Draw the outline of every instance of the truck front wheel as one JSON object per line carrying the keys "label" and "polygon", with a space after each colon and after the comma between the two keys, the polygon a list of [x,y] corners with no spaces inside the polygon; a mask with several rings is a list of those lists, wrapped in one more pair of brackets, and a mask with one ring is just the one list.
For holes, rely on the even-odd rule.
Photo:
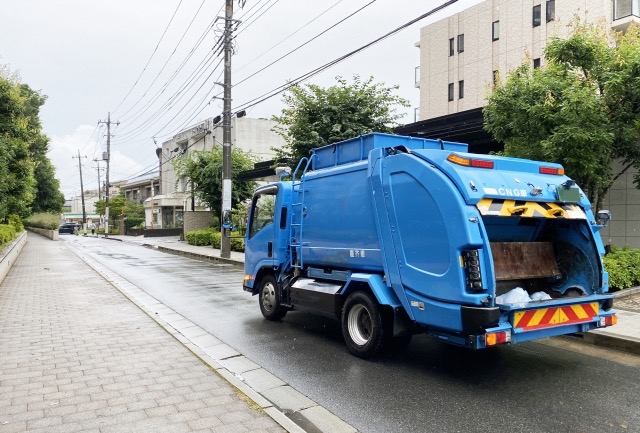
{"label": "truck front wheel", "polygon": [[259,297],[259,302],[261,313],[267,320],[276,321],[281,319],[286,315],[287,311],[281,304],[280,299],[280,289],[273,275],[265,275],[260,282]]}
{"label": "truck front wheel", "polygon": [[355,292],[348,297],[344,305],[342,313],[342,332],[349,351],[354,355],[364,359],[368,359],[375,355],[381,349],[384,336],[382,318],[378,304],[371,296],[363,292]]}

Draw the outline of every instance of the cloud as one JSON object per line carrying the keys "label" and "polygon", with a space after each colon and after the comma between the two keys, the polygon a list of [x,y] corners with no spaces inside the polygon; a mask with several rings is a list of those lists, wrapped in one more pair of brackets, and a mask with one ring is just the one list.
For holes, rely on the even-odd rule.
{"label": "cloud", "polygon": [[[99,174],[101,183],[105,182],[106,161],[101,160],[106,149],[106,139],[103,128],[87,125],[80,125],[72,132],[62,136],[55,135],[51,137],[48,155],[52,163],[56,168],[56,177],[60,180],[62,192],[67,199],[80,194],[80,173],[77,156],[80,152],[81,160],[84,190],[98,190],[98,166],[102,169]],[[111,148],[110,182],[125,179],[132,173],[141,171],[144,167],[133,159],[125,155],[118,150]]]}

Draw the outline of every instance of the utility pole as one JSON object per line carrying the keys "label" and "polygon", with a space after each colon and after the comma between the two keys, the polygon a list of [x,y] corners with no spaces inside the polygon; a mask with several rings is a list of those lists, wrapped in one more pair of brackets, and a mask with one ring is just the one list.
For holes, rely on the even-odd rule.
{"label": "utility pole", "polygon": [[[106,160],[106,179],[105,202],[105,238],[107,238],[109,233],[109,201],[110,189],[109,178],[110,156],[110,141],[111,137],[110,128],[111,127],[110,112],[109,112],[107,121],[100,121],[97,123],[105,123],[107,126],[107,147],[106,158],[102,158]],[[119,125],[119,121],[114,124]]]}
{"label": "utility pole", "polygon": [[220,219],[221,223],[221,258],[230,258],[230,239],[225,236],[222,226],[222,222],[224,218],[225,212],[231,210],[232,185],[231,176],[231,72],[232,38],[233,0],[226,0],[225,26],[224,37],[224,88],[223,111],[223,153],[222,182],[222,214]]}
{"label": "utility pole", "polygon": [[97,158],[93,160],[97,164],[98,184],[98,190],[99,200],[102,200],[101,188],[101,184],[100,171],[105,169],[100,167],[99,162],[100,164],[100,160],[98,160]]}
{"label": "utility pole", "polygon": [[[80,152],[78,149],[78,153],[77,157],[73,156],[73,159],[77,158],[78,160],[80,177],[81,193],[82,212],[83,216],[82,220],[83,226],[84,235],[86,236],[86,213],[84,195],[82,169]],[[84,158],[88,158],[85,155]]]}

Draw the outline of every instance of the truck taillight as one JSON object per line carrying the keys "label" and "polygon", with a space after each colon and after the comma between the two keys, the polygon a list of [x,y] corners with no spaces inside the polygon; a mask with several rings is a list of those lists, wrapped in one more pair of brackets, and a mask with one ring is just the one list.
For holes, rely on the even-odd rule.
{"label": "truck taillight", "polygon": [[481,159],[474,159],[462,157],[458,155],[454,154],[450,154],[447,158],[447,160],[453,163],[460,165],[470,167],[481,168],[494,169],[494,161]]}
{"label": "truck taillight", "polygon": [[482,281],[482,276],[480,266],[479,255],[478,250],[467,250],[462,252],[462,264],[465,269],[467,286],[468,289],[474,291],[479,291],[483,290]]}
{"label": "truck taillight", "polygon": [[566,173],[565,172],[564,168],[560,167],[561,168],[555,167],[550,167],[540,166],[539,168],[539,172],[540,174],[559,175],[563,175]]}
{"label": "truck taillight", "polygon": [[610,326],[617,324],[617,316],[615,315],[608,315],[610,316],[605,316],[600,318],[600,325],[601,327]]}
{"label": "truck taillight", "polygon": [[499,332],[487,333],[485,336],[485,340],[486,346],[493,346],[499,344],[509,343],[511,340],[511,335],[510,331],[501,331]]}

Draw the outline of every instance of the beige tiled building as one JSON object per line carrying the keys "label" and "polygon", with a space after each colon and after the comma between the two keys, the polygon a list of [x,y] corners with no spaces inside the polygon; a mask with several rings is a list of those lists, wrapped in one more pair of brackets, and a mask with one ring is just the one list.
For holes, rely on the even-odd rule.
{"label": "beige tiled building", "polygon": [[[420,51],[420,64],[416,71],[416,86],[420,92],[420,107],[416,109],[416,124],[400,128],[399,132],[434,138],[442,137],[470,143],[472,151],[483,152],[481,138],[474,147],[474,139],[483,134],[481,109],[486,103],[495,81],[528,60],[535,67],[544,66],[543,51],[550,37],[567,37],[576,18],[583,22],[603,22],[618,31],[623,31],[633,22],[640,22],[640,0],[485,0],[458,13],[422,28],[417,46]],[[610,208],[614,219],[602,233],[604,244],[640,246],[640,191],[633,186],[633,173],[626,173],[617,180],[603,206]],[[458,132],[466,128],[466,134]]]}

